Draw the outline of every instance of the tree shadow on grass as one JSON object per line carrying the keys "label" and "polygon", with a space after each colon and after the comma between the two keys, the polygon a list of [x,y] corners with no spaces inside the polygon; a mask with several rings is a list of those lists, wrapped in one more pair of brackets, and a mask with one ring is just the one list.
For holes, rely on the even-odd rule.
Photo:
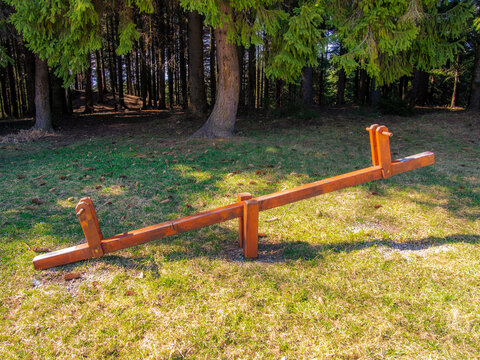
{"label": "tree shadow on grass", "polygon": [[444,245],[457,243],[476,244],[480,244],[480,235],[466,234],[459,234],[443,237],[429,237],[417,240],[413,240],[402,242],[396,242],[385,240],[369,240],[350,242],[342,242],[331,244],[312,244],[301,241],[288,241],[276,243],[259,241],[259,261],[269,261],[307,260],[322,259],[326,253],[347,253],[364,249],[377,247],[385,248],[392,251],[407,252],[411,252],[420,254],[424,250],[430,249]]}
{"label": "tree shadow on grass", "polygon": [[[240,263],[253,261],[263,263],[279,263],[298,260],[309,261],[322,260],[328,253],[348,253],[370,248],[379,248],[394,252],[409,253],[423,255],[426,250],[438,248],[443,245],[460,243],[469,244],[480,244],[480,235],[468,234],[457,234],[444,237],[430,237],[402,242],[396,242],[385,240],[369,240],[350,242],[342,242],[331,244],[313,244],[302,241],[273,241],[268,238],[259,240],[258,251],[258,260],[246,260],[243,255],[243,250],[236,239],[231,237],[237,236],[236,232],[229,229],[222,228],[223,235],[220,239],[209,241],[202,239],[194,243],[177,236],[160,239],[161,243],[154,244],[147,255],[127,257],[112,255],[92,261],[103,262],[123,266],[127,269],[148,270],[155,270],[156,266],[154,258],[157,253],[163,253],[162,259],[166,262],[171,262],[201,258],[209,260],[221,260]],[[174,247],[170,252],[167,248],[173,245]]]}

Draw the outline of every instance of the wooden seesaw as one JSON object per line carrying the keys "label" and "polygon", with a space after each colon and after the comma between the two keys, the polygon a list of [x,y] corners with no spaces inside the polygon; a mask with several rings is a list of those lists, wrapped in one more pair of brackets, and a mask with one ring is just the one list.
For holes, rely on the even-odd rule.
{"label": "wooden seesaw", "polygon": [[391,160],[390,146],[389,139],[392,135],[385,126],[375,124],[367,128],[370,138],[372,161],[372,166],[348,173],[255,198],[249,193],[238,193],[238,202],[230,205],[210,210],[182,218],[104,238],[100,229],[93,203],[89,198],[82,198],[75,209],[86,239],[86,243],[37,256],[33,259],[34,269],[44,269],[92,258],[100,257],[118,250],[130,247],[184,232],[193,230],[237,218],[239,219],[239,244],[244,250],[244,258],[257,258],[258,248],[258,226],[259,212],[344,188],[388,177],[418,168],[434,164],[434,152],[424,152],[394,161]]}

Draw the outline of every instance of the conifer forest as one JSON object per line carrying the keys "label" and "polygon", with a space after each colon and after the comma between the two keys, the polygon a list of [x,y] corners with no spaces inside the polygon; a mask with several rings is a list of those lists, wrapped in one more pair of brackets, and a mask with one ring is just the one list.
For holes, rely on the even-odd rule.
{"label": "conifer forest", "polygon": [[0,88],[0,114],[2,118],[34,117],[36,128],[49,130],[66,115],[72,113],[72,100],[81,95],[85,113],[94,112],[94,104],[102,104],[108,93],[118,111],[127,108],[124,99],[126,94],[141,98],[141,109],[182,109],[192,116],[206,120],[195,135],[213,137],[232,136],[237,114],[249,114],[312,106],[373,105],[390,112],[409,113],[415,106],[463,108],[476,112],[480,110],[480,19],[478,1],[435,1],[423,0],[387,1],[284,1],[236,0],[228,1],[160,0],[112,1],[90,0],[53,1],[43,0],[4,0],[1,7]]}

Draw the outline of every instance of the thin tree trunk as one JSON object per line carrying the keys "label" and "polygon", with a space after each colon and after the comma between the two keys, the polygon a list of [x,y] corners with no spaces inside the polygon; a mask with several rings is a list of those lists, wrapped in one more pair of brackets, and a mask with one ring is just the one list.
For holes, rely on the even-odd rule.
{"label": "thin tree trunk", "polygon": [[[18,118],[20,114],[19,113],[19,106],[16,87],[14,72],[14,65],[10,62],[7,67],[7,71],[9,82],[10,96],[10,100],[13,111],[12,112],[13,117]],[[10,45],[9,45],[11,52],[12,57],[14,56],[13,53],[14,52],[13,45],[14,47],[13,41],[10,41]]]}
{"label": "thin tree trunk", "polygon": [[108,92],[107,89],[106,79],[105,70],[105,63],[103,45],[101,49],[100,49],[101,67],[101,73],[102,79],[103,91],[102,91],[104,94]]}
{"label": "thin tree trunk", "polygon": [[371,92],[370,99],[370,104],[372,105],[376,105],[380,99],[381,98],[381,94],[380,87],[377,86],[375,77],[373,77],[371,78],[370,87],[370,94]]}
{"label": "thin tree trunk", "polygon": [[96,62],[96,69],[97,83],[97,87],[98,97],[97,102],[101,104],[104,100],[103,99],[103,80],[102,76],[101,65],[100,53],[98,50],[95,52]]}
{"label": "thin tree trunk", "polygon": [[194,117],[203,117],[206,112],[207,104],[205,88],[203,58],[203,28],[202,19],[196,10],[188,13],[188,70],[189,86],[189,106],[188,110],[190,115]]}
{"label": "thin tree trunk", "polygon": [[210,92],[211,104],[215,104],[216,88],[216,61],[215,36],[215,32],[211,27],[210,30]]}
{"label": "thin tree trunk", "polygon": [[170,21],[167,21],[167,28],[166,33],[168,33],[170,41],[168,43],[166,51],[167,61],[167,70],[168,84],[169,104],[169,108],[173,110],[174,102],[174,87],[173,70],[172,65],[173,67],[172,54],[172,46],[173,36],[172,25]]}
{"label": "thin tree trunk", "polygon": [[[118,88],[118,94],[119,104],[122,109],[126,109],[126,105],[124,99],[124,93],[123,70],[123,60],[122,55],[115,54],[117,61]],[[114,32],[115,47],[118,47],[120,42],[119,35],[119,17],[118,12],[116,12],[114,22],[115,20],[114,26],[112,31]]]}
{"label": "thin tree trunk", "polygon": [[62,79],[56,76],[55,74],[51,73],[50,76],[50,86],[51,92],[50,96],[51,106],[51,112],[52,120],[56,123],[64,117],[64,116],[69,114],[68,110],[67,101]]}
{"label": "thin tree trunk", "polygon": [[107,21],[106,23],[107,29],[107,40],[109,55],[109,70],[110,74],[109,74],[111,90],[113,97],[114,97],[115,105],[116,106],[115,92],[117,88],[116,80],[117,76],[115,66],[115,60],[114,62],[115,56],[114,47],[113,32],[111,22]]}
{"label": "thin tree trunk", "polygon": [[85,71],[85,106],[84,113],[90,113],[94,112],[93,101],[92,81],[91,72],[91,59],[90,54],[87,54],[89,63],[87,68]]}
{"label": "thin tree trunk", "polygon": [[[227,24],[223,23],[221,27],[215,29],[215,35],[219,73],[219,81],[215,104],[211,114],[205,124],[195,134],[195,136],[210,137],[231,137],[233,133],[235,123],[238,104],[239,90],[239,74],[237,52],[236,45],[227,40]],[[227,19],[231,16],[231,8],[225,0],[221,0],[219,4],[222,12]]]}
{"label": "thin tree trunk", "polygon": [[133,93],[132,75],[131,66],[131,53],[128,53],[126,56],[126,74],[127,90],[127,94],[132,95]]}
{"label": "thin tree trunk", "polygon": [[140,60],[141,62],[140,67],[141,77],[140,81],[141,85],[142,109],[146,109],[147,107],[147,71],[146,67],[145,50],[145,45],[143,36],[141,36],[140,39]]}
{"label": "thin tree trunk", "polygon": [[275,105],[276,103],[275,107],[277,108],[281,107],[282,103],[282,91],[283,83],[281,79],[276,79],[275,82]]}
{"label": "thin tree trunk", "polygon": [[239,45],[238,47],[237,45],[237,49],[239,64],[239,109],[243,109],[245,106],[245,95],[244,82],[245,78],[244,73],[244,57],[245,49],[243,45]]}
{"label": "thin tree trunk", "polygon": [[35,100],[34,102],[35,96],[35,56],[30,50],[25,48],[25,57],[26,79],[27,101],[27,111],[26,115],[35,115]]}
{"label": "thin tree trunk", "polygon": [[46,62],[42,60],[36,54],[35,61],[35,109],[36,107],[35,116],[35,123],[34,128],[48,131],[52,131],[52,123],[50,101],[49,76],[48,71],[48,66]]}
{"label": "thin tree trunk", "polygon": [[302,75],[301,79],[302,87],[302,100],[304,105],[308,106],[312,106],[313,104],[313,68],[311,67],[304,67],[302,70]]}
{"label": "thin tree trunk", "polygon": [[[185,24],[183,12],[179,14],[180,19],[179,32],[179,58],[180,56],[179,62],[180,70],[179,68],[180,76],[181,87],[182,103],[182,107],[185,111],[188,106],[187,68],[186,61],[185,31]],[[201,61],[203,62],[203,58]]]}
{"label": "thin tree trunk", "polygon": [[165,26],[165,17],[163,12],[160,17],[159,29],[162,39],[159,47],[160,67],[158,71],[158,83],[160,96],[159,103],[159,109],[166,109],[166,103],[165,80],[165,52],[167,35],[165,31],[166,27]]}
{"label": "thin tree trunk", "polygon": [[248,52],[248,89],[247,93],[248,101],[248,110],[251,114],[255,109],[255,99],[256,77],[256,49],[255,45],[250,45]]}

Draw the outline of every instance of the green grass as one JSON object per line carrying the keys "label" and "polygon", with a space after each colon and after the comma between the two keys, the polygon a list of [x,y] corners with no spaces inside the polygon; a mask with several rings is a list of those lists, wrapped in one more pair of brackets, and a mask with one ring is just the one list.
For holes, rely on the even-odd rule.
{"label": "green grass", "polygon": [[[340,117],[315,121],[306,126],[288,126],[281,120],[259,124],[239,122],[241,137],[228,140],[193,140],[170,136],[165,120],[150,123],[148,132],[121,136],[73,138],[61,136],[26,144],[0,145],[0,358],[13,358],[128,358],[210,358],[428,359],[477,358],[480,351],[480,136],[478,119],[462,114],[443,113],[411,118]],[[267,235],[260,240],[258,261],[245,261],[237,244],[237,220],[124,250],[106,257],[43,271],[32,270],[33,249],[40,246],[55,250],[83,242],[83,234],[73,211],[78,200],[85,195],[93,199],[105,237],[237,201],[235,193],[248,191],[256,196],[370,166],[369,139],[364,128],[374,122],[387,124],[393,133],[392,152],[395,158],[430,150],[436,153],[435,165],[373,183],[357,186],[261,213],[259,231]],[[65,282],[64,273],[79,272],[82,278]],[[36,197],[44,203],[36,205],[30,201]]]}

